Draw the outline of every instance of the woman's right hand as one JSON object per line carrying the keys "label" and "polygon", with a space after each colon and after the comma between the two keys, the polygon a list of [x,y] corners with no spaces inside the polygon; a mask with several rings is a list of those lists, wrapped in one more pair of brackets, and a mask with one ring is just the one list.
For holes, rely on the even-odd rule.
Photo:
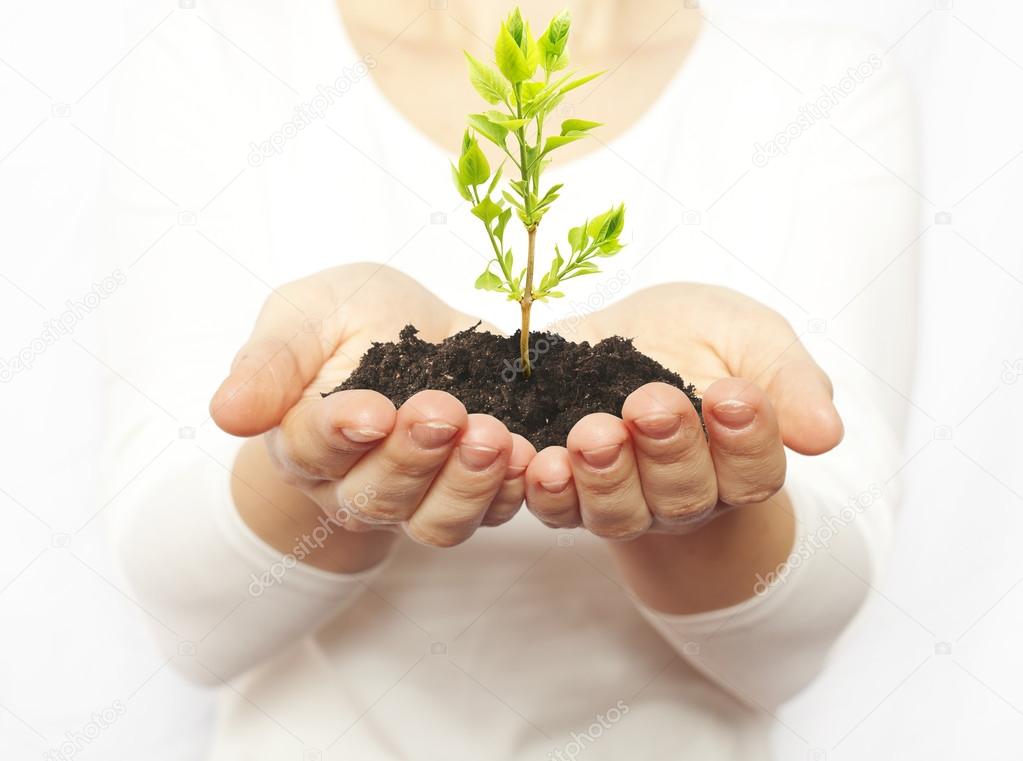
{"label": "woman's right hand", "polygon": [[[283,552],[294,545],[296,525],[313,519],[308,499],[343,528],[336,544],[351,547],[353,533],[400,528],[414,540],[430,546],[449,547],[467,540],[480,525],[499,525],[518,511],[524,496],[523,473],[536,451],[523,437],[509,433],[504,424],[489,415],[469,414],[454,396],[437,390],[422,390],[397,409],[385,396],[371,390],[348,390],[320,398],[349,375],[373,341],[395,340],[404,324],[415,324],[424,339],[436,341],[474,324],[475,320],[450,308],[414,280],[388,267],[361,263],[331,269],[278,288],[263,307],[250,339],[236,356],[229,375],[211,400],[211,414],[223,431],[240,436],[264,435],[266,453],[242,452],[236,465],[234,494],[245,522]],[[350,563],[337,564],[337,558],[321,558],[315,564],[325,568],[353,570]],[[267,457],[272,464],[277,483],[268,483]],[[306,507],[279,504],[301,498],[307,496]],[[276,519],[273,507],[288,519]]]}

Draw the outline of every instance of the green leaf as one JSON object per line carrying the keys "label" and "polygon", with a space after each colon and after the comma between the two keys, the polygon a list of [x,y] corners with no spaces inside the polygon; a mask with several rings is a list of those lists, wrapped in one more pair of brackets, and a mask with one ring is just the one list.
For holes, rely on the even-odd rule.
{"label": "green leaf", "polygon": [[520,200],[516,198],[505,190],[502,194],[503,198],[507,201],[519,211],[525,214],[525,209]]}
{"label": "green leaf", "polygon": [[564,260],[557,245],[555,243],[555,250],[556,254],[549,271],[549,274],[553,285],[557,284],[558,275],[563,264]]}
{"label": "green leaf", "polygon": [[600,246],[595,253],[596,256],[603,258],[612,256],[616,254],[624,248],[624,245],[619,243],[617,240],[612,240]]}
{"label": "green leaf", "polygon": [[544,82],[526,81],[521,83],[520,88],[520,98],[524,111],[528,111],[529,104],[534,100],[544,91],[547,86]]}
{"label": "green leaf", "polygon": [[601,71],[596,73],[582,77],[572,81],[560,88],[559,94],[563,95],[568,92],[586,84],[596,78],[603,75],[607,71]]}
{"label": "green leaf", "polygon": [[472,208],[472,213],[484,222],[489,229],[490,224],[502,211],[502,207],[488,197],[484,197],[477,205]]}
{"label": "green leaf", "polygon": [[587,226],[587,233],[599,246],[618,237],[624,228],[625,211],[624,204],[620,204],[590,220]]}
{"label": "green leaf", "polygon": [[[512,208],[506,208],[499,214],[497,223],[494,229],[495,237],[503,242],[503,237],[506,226],[512,215]],[[510,261],[511,255],[510,249],[507,253],[508,260]]]}
{"label": "green leaf", "polygon": [[513,36],[507,25],[503,23],[494,46],[496,64],[503,75],[513,84],[521,82],[530,78],[533,70],[529,66],[526,56]]}
{"label": "green leaf", "polygon": [[487,198],[492,194],[501,178],[505,162],[503,160],[500,166],[499,164],[498,170],[494,174],[488,187],[486,194]]}
{"label": "green leaf", "polygon": [[555,149],[585,137],[585,133],[578,133],[576,134],[554,136],[547,138],[544,144],[543,153],[546,154]]}
{"label": "green leaf", "polygon": [[505,150],[505,142],[508,132],[507,128],[494,123],[485,114],[472,114],[467,117],[470,126],[496,145]]}
{"label": "green leaf", "polygon": [[490,176],[490,168],[487,160],[477,141],[472,140],[469,146],[460,158],[458,166],[458,174],[461,181],[466,185],[477,186],[487,181]]}
{"label": "green leaf", "polygon": [[604,240],[616,239],[620,235],[624,228],[624,223],[625,213],[624,204],[620,204],[618,207],[614,207],[609,213],[608,226],[604,236]]}
{"label": "green leaf", "polygon": [[600,269],[593,263],[589,261],[584,261],[575,265],[569,275],[564,279],[569,279],[583,275],[599,273]]}
{"label": "green leaf", "polygon": [[489,266],[477,279],[474,286],[478,289],[490,291],[499,291],[506,290],[499,276],[491,272]]}
{"label": "green leaf", "polygon": [[509,15],[506,25],[517,46],[521,42],[524,30],[524,22],[520,10],[517,6]]}
{"label": "green leaf", "polygon": [[458,171],[453,163],[451,163],[451,172],[453,181],[460,195],[467,201],[473,201],[472,197],[468,189],[462,181],[459,175]]}
{"label": "green leaf", "polygon": [[516,119],[499,111],[487,111],[484,116],[493,124],[503,127],[507,130],[515,130],[529,123],[529,119]]}
{"label": "green leaf", "polygon": [[588,222],[582,226],[571,228],[568,233],[568,239],[573,252],[576,253],[583,251],[590,237],[585,233]]}
{"label": "green leaf", "polygon": [[569,119],[562,122],[561,127],[561,135],[565,135],[574,132],[583,132],[603,125],[602,123],[579,119]]}
{"label": "green leaf", "polygon": [[490,104],[495,104],[507,101],[510,93],[510,87],[507,81],[494,69],[478,60],[466,51],[463,51],[468,63],[470,81],[478,93]]}
{"label": "green leaf", "polygon": [[566,10],[555,16],[550,22],[546,30],[538,41],[543,56],[544,68],[548,73],[564,68],[567,64],[567,57],[565,51],[570,29],[570,13]]}

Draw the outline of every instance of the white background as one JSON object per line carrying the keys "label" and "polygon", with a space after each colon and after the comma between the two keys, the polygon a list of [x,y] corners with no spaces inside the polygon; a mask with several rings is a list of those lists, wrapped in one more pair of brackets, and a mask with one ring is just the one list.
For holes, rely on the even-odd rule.
{"label": "white background", "polygon": [[[908,71],[920,102],[924,175],[914,188],[921,198],[923,267],[920,349],[916,387],[887,389],[912,401],[905,474],[910,494],[900,514],[894,562],[818,682],[779,714],[776,744],[780,758],[833,759],[888,758],[955,759],[1017,753],[1023,733],[1023,552],[1023,477],[1018,440],[1023,411],[1023,240],[1018,230],[1023,197],[1023,8],[993,0],[840,2],[819,0],[764,3],[719,2],[729,10],[856,25],[870,31],[882,52]],[[212,696],[183,684],[170,669],[156,669],[140,613],[118,583],[105,543],[101,509],[118,494],[101,492],[95,478],[104,410],[81,408],[109,369],[83,348],[92,327],[87,319],[0,389],[0,758],[35,758],[89,721],[91,715],[120,701],[128,712],[81,754],[97,758],[198,759],[212,712]],[[115,79],[154,28],[177,4],[51,3],[5,3],[0,9],[0,355],[9,358],[104,273],[92,272],[91,253],[81,245],[103,221],[92,211],[99,174],[120,162],[75,126],[102,118]]]}

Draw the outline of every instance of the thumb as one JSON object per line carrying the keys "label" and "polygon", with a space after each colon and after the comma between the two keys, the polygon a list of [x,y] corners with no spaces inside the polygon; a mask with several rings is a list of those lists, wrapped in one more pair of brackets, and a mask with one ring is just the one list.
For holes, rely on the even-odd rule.
{"label": "thumb", "polygon": [[235,357],[230,372],[211,399],[210,413],[217,425],[226,432],[238,436],[255,436],[278,425],[287,411],[297,402],[326,359],[324,346],[317,332],[308,330],[307,313],[299,306],[302,302],[275,292],[268,300],[261,311],[251,336]]}
{"label": "thumb", "polygon": [[798,341],[786,352],[795,356],[787,361],[781,360],[777,369],[771,376],[767,384],[766,392],[777,412],[783,441],[790,449],[803,454],[814,455],[826,452],[838,445],[844,434],[843,423],[833,403],[831,382],[825,373],[810,357]]}

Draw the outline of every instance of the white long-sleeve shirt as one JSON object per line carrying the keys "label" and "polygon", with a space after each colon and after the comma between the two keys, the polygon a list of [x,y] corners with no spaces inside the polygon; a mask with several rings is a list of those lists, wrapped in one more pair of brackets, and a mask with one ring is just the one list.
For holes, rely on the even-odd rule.
{"label": "white long-sleeve shirt", "polygon": [[[548,172],[545,179],[569,183],[545,226],[561,230],[621,197],[630,205],[628,248],[608,268],[626,293],[670,279],[715,282],[743,291],[785,314],[833,379],[847,434],[836,451],[811,459],[790,453],[787,485],[798,521],[793,555],[776,582],[735,608],[692,616],[668,616],[645,608],[624,588],[603,542],[581,530],[552,532],[523,511],[506,526],[482,530],[463,546],[439,551],[400,541],[383,566],[355,576],[323,572],[281,556],[246,527],[231,501],[227,479],[239,442],[218,431],[207,415],[207,403],[271,286],[344,261],[376,260],[407,271],[458,308],[511,329],[514,316],[501,302],[470,287],[483,247],[475,221],[450,186],[445,153],[405,120],[377,89],[345,35],[332,0],[297,5],[265,0],[238,10],[212,1],[165,18],[124,79],[110,131],[95,137],[119,159],[110,176],[110,270],[123,272],[125,284],[103,309],[106,337],[101,359],[111,369],[106,476],[122,490],[112,508],[114,536],[125,573],[174,666],[221,691],[220,712],[210,759],[736,759],[765,758],[779,704],[809,683],[863,600],[884,554],[899,467],[903,401],[913,358],[915,217],[913,111],[900,80],[870,43],[826,29],[794,28],[710,14],[692,55],[653,107],[608,147]],[[538,323],[583,313],[611,295],[595,281],[538,310]],[[893,393],[881,399],[860,392],[866,376],[881,377]]]}

